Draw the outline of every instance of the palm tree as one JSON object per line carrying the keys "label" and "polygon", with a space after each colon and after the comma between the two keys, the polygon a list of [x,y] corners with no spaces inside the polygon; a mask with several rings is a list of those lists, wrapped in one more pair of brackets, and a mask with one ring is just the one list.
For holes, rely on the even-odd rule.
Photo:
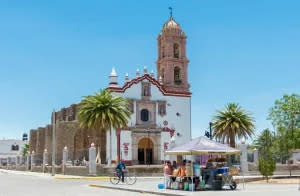
{"label": "palm tree", "polygon": [[95,94],[91,96],[85,96],[79,105],[78,119],[80,127],[90,129],[95,129],[103,131],[109,131],[110,137],[110,155],[108,163],[110,166],[112,158],[112,141],[111,132],[112,128],[114,129],[123,128],[127,127],[127,123],[131,113],[130,113],[127,100],[125,98],[116,96],[108,90],[100,90],[100,92]]}
{"label": "palm tree", "polygon": [[213,122],[212,126],[214,130],[214,136],[215,138],[227,143],[230,144],[231,147],[235,147],[236,141],[235,143],[236,137],[240,139],[244,137],[245,138],[251,137],[254,133],[255,124],[254,126],[254,120],[248,112],[241,108],[238,104],[234,103],[230,103],[226,105],[224,110],[218,110],[216,114],[213,118]]}

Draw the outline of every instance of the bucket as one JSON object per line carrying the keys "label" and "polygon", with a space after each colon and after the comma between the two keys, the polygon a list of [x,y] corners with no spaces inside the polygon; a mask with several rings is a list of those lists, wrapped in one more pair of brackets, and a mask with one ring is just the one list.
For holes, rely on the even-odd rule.
{"label": "bucket", "polygon": [[195,190],[195,184],[189,184],[189,191]]}
{"label": "bucket", "polygon": [[184,190],[188,191],[189,189],[189,184],[190,183],[186,182],[184,184]]}
{"label": "bucket", "polygon": [[164,189],[165,188],[164,184],[159,184],[157,185],[158,189]]}

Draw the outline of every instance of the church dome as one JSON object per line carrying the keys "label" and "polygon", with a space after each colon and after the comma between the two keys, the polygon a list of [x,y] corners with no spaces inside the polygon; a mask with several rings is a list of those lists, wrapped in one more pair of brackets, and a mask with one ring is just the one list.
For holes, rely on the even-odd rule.
{"label": "church dome", "polygon": [[170,17],[168,21],[164,24],[163,29],[180,29],[181,31],[181,28],[179,24],[171,17]]}
{"label": "church dome", "polygon": [[162,32],[163,33],[165,33],[170,34],[168,33],[180,35],[184,34],[179,24],[180,23],[178,23],[174,20],[172,16],[168,19],[168,21],[163,25]]}

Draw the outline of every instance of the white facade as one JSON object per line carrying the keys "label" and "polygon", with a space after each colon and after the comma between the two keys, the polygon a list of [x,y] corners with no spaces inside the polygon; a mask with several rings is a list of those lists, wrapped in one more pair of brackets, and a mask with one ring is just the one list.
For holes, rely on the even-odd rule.
{"label": "white facade", "polygon": [[[130,110],[132,112],[131,117],[128,123],[128,127],[123,130],[112,130],[112,155],[111,160],[116,160],[117,157],[125,160],[134,164],[161,164],[162,160],[171,158],[164,156],[164,151],[168,149],[172,138],[175,139],[175,144],[179,145],[189,141],[191,138],[191,92],[189,91],[190,85],[188,81],[188,65],[189,61],[186,55],[186,36],[179,25],[170,14],[170,17],[163,27],[157,38],[158,54],[156,64],[156,68],[157,78],[154,78],[154,72],[147,74],[147,68],[145,67],[142,75],[138,69],[136,72],[136,77],[130,80],[127,73],[125,79],[125,84],[119,87],[118,82],[118,76],[114,68],[109,76],[110,80],[108,89],[117,95],[125,98],[129,100]],[[110,152],[109,146],[110,138],[107,133],[107,144],[106,151]],[[107,160],[109,160],[109,153],[107,153]]]}
{"label": "white facade", "polygon": [[10,139],[6,139],[8,140],[0,140],[0,164],[5,163],[7,163],[9,157],[11,159],[10,161],[14,163],[16,162],[16,157],[20,155],[21,155],[23,147],[24,147],[26,143],[29,143],[26,141]]}
{"label": "white facade", "polygon": [[[191,140],[191,98],[189,95],[179,94],[178,95],[174,94],[167,95],[161,88],[160,84],[153,77],[146,73],[145,74],[125,83],[123,87],[116,90],[116,88],[110,89],[117,95],[132,100],[132,112],[131,117],[128,123],[129,130],[120,130],[120,143],[118,144],[118,140],[117,131],[112,129],[112,161],[118,156],[118,146],[120,146],[120,157],[127,161],[137,163],[138,159],[137,152],[139,149],[139,141],[143,138],[149,138],[155,147],[152,150],[153,159],[151,163],[158,163],[163,160],[170,158],[164,156],[164,152],[169,145],[171,140],[171,135],[169,130],[174,130],[174,136],[176,145],[180,145]],[[149,121],[139,125],[139,122],[141,117],[140,112],[146,108],[149,110]],[[142,94],[143,84],[150,86],[150,95],[145,98]],[[165,114],[160,116],[159,112],[159,103],[165,103]],[[107,134],[107,152],[109,152],[109,134]],[[109,159],[109,153],[107,153],[107,159]],[[149,108],[149,104],[152,106]]]}

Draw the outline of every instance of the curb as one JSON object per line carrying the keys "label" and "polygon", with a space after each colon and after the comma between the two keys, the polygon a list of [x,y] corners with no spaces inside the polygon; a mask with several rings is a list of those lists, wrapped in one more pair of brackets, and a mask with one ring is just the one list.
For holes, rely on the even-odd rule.
{"label": "curb", "polygon": [[107,176],[103,177],[55,177],[55,179],[60,180],[109,180],[109,177],[105,177]]}
{"label": "curb", "polygon": [[151,191],[144,190],[138,189],[130,189],[128,188],[114,187],[101,185],[91,184],[89,185],[90,187],[101,188],[112,189],[126,191],[132,192],[145,193],[153,194],[157,195],[174,196],[182,196],[182,194],[168,193],[161,192]]}

